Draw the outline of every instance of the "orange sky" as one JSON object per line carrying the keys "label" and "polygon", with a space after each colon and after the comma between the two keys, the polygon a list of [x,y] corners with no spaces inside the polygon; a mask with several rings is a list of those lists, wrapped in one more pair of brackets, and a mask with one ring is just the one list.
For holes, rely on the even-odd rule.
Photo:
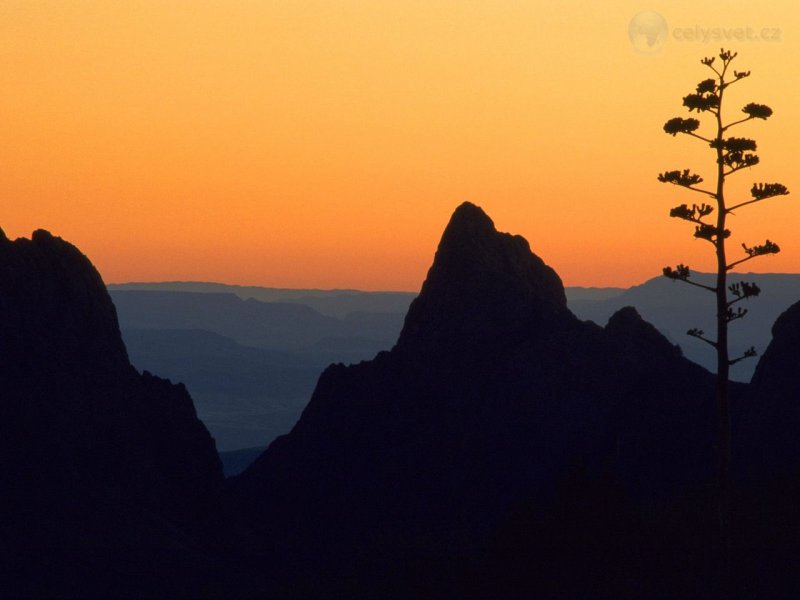
{"label": "orange sky", "polygon": [[[711,178],[714,157],[701,144],[660,131],[667,118],[686,115],[680,99],[708,74],[698,59],[718,51],[720,43],[680,40],[686,29],[748,27],[780,39],[724,43],[739,52],[738,69],[752,69],[752,77],[731,89],[729,115],[751,100],[772,105],[773,119],[746,124],[735,134],[756,137],[763,165],[734,175],[729,190],[744,194],[754,181],[781,181],[796,193],[742,211],[731,222],[733,247],[770,238],[783,246],[782,254],[751,262],[754,270],[800,272],[800,185],[794,148],[800,135],[800,6],[795,2],[559,2],[511,0],[129,0],[3,0],[0,5],[0,225],[11,238],[44,227],[78,245],[96,264],[107,281],[202,280],[293,287],[418,290],[450,212],[465,199],[483,206],[501,230],[522,234],[568,285],[632,285],[659,273],[662,266],[682,261],[701,270],[714,268],[707,243],[692,239],[690,226],[667,217],[670,206],[699,199],[693,194],[656,182],[658,171],[689,167]],[[630,18],[643,10],[657,10],[668,21],[668,37],[660,54],[636,53],[627,35]]]}

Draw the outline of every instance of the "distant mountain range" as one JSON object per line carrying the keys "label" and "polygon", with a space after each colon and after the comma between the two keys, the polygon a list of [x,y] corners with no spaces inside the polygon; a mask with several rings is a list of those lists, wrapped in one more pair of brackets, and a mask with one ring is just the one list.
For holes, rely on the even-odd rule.
{"label": "distant mountain range", "polygon": [[[323,368],[332,363],[355,363],[373,358],[379,351],[391,349],[402,328],[404,316],[416,294],[404,292],[366,292],[354,290],[286,289],[193,282],[109,284],[108,288],[118,310],[125,345],[135,365],[185,383],[194,397],[198,413],[214,436],[220,451],[265,446],[277,436],[288,432],[299,416]],[[605,325],[612,314],[630,305],[684,351],[686,357],[714,372],[714,354],[705,344],[684,334],[691,326],[713,331],[713,296],[701,290],[658,276],[632,289],[565,287],[568,306],[579,318]],[[731,326],[731,354],[741,353],[752,345],[761,353],[770,341],[770,328],[777,316],[800,298],[800,274],[744,274],[739,279],[757,282],[763,294],[748,303],[749,315]],[[734,366],[732,378],[738,381],[749,381],[757,362],[751,359]],[[699,282],[710,282],[710,274],[696,274]]]}
{"label": "distant mountain range", "polygon": [[[625,306],[634,306],[642,317],[654,325],[670,340],[681,347],[687,357],[712,371],[716,370],[714,351],[701,341],[686,335],[688,329],[696,327],[708,332],[715,331],[715,300],[713,295],[704,290],[662,277],[655,277],[640,285],[632,287],[619,294],[602,299],[573,297],[569,307],[578,317],[604,324],[614,312]],[[731,356],[738,356],[753,345],[760,354],[764,352],[771,339],[771,327],[779,315],[800,299],[800,274],[761,274],[732,272],[729,276],[731,283],[739,281],[754,282],[761,288],[761,296],[748,300],[744,307],[748,309],[747,317],[730,324],[730,342]],[[732,367],[731,379],[739,381],[749,381],[757,364],[757,360],[746,360]],[[713,286],[714,279],[711,274],[693,273],[693,280]]]}
{"label": "distant mountain range", "polygon": [[[325,314],[301,302],[263,301],[218,291],[220,286],[209,285],[205,292],[146,290],[111,285],[111,296],[116,306],[124,339],[131,359],[136,366],[185,383],[195,399],[198,413],[210,430],[222,451],[263,445],[289,430],[299,416],[323,368],[333,362],[353,363],[371,358],[378,352],[391,347],[402,326],[404,312],[386,312],[399,303],[398,295],[351,293],[341,302],[337,293],[317,298],[337,311],[346,303],[360,310],[337,316]],[[373,300],[375,311],[361,310]],[[313,297],[303,291],[297,298]],[[274,290],[264,289],[263,297]]]}
{"label": "distant mountain range", "polygon": [[[135,282],[131,283],[108,284],[109,291],[149,291],[211,293],[233,294],[244,300],[252,299],[270,303],[282,303],[301,304],[312,308],[324,315],[343,318],[352,313],[399,313],[405,315],[410,304],[418,294],[414,292],[380,291],[365,291],[350,289],[335,289],[329,290],[293,288],[278,288],[255,286],[245,286],[204,282]],[[626,292],[628,288],[610,287],[587,287],[576,286],[564,288],[569,302],[600,301],[616,297]]]}
{"label": "distant mountain range", "polygon": [[371,292],[343,289],[330,290],[308,289],[295,289],[232,285],[216,283],[198,282],[164,282],[150,283],[143,282],[139,283],[108,284],[109,291],[152,291],[218,293],[233,294],[244,300],[253,299],[263,302],[300,304],[308,306],[325,315],[342,318],[351,313],[365,312],[376,313],[405,313],[416,294],[409,292]]}

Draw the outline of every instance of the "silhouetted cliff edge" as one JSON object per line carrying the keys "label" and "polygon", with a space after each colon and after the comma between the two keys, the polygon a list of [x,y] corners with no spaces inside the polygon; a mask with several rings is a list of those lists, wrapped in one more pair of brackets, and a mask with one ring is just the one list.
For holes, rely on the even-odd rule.
{"label": "silhouetted cliff edge", "polygon": [[197,417],[186,389],[146,373],[141,375],[130,365],[119,331],[115,309],[98,272],[74,246],[40,229],[29,239],[10,240],[0,232],[0,496],[0,580],[11,595],[97,595],[141,589],[152,593],[165,583],[158,578],[181,568],[181,553],[190,554],[192,533],[208,511],[217,509],[224,478],[212,438]]}

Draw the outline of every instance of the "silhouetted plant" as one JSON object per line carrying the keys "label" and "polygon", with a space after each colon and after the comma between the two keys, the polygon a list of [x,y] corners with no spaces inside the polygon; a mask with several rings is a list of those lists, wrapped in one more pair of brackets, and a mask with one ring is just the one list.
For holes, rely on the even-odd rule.
{"label": "silhouetted plant", "polygon": [[[710,113],[713,118],[715,132],[712,138],[697,133],[701,123],[696,119],[672,118],[664,126],[664,131],[670,135],[685,134],[705,142],[716,153],[716,188],[711,190],[698,187],[704,179],[688,169],[667,171],[658,175],[658,181],[680,186],[713,199],[715,205],[704,204],[682,205],[672,208],[669,215],[695,224],[694,237],[708,241],[713,245],[717,261],[715,285],[707,285],[692,281],[689,267],[680,263],[676,268],[664,267],[663,275],[704,289],[716,295],[716,338],[708,337],[704,331],[696,328],[689,329],[687,334],[703,341],[715,349],[717,356],[716,394],[719,412],[719,469],[720,503],[719,507],[725,569],[730,576],[730,500],[731,486],[730,463],[731,429],[728,384],[730,367],[743,359],[756,356],[756,350],[752,347],[736,358],[730,359],[728,345],[728,325],[745,316],[748,310],[735,304],[759,295],[761,290],[755,283],[741,282],[728,284],[728,272],[737,266],[754,258],[779,252],[779,246],[770,240],[752,247],[742,244],[745,254],[743,258],[729,262],[726,253],[726,241],[732,233],[726,227],[727,217],[736,209],[790,192],[781,183],[754,183],[750,199],[731,205],[726,202],[724,186],[726,178],[739,171],[759,163],[754,139],[726,136],[731,127],[755,119],[766,119],[772,115],[772,108],[752,102],[741,108],[746,117],[724,124],[723,119],[723,96],[729,86],[749,76],[751,71],[728,71],[737,53],[722,49],[718,56],[721,62],[715,66],[716,57],[705,58],[700,61],[714,73],[714,77],[700,81],[695,92],[683,97],[683,104],[691,112]],[[716,210],[716,219],[705,220]]]}

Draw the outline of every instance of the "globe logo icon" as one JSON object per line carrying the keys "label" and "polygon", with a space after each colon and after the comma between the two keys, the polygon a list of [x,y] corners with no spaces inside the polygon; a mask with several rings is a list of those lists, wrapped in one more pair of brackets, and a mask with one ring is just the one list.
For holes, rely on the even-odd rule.
{"label": "globe logo icon", "polygon": [[666,21],[662,15],[653,11],[646,11],[636,14],[630,21],[628,28],[628,34],[632,45],[637,52],[644,54],[653,54],[657,53],[662,49],[667,37],[668,30]]}

